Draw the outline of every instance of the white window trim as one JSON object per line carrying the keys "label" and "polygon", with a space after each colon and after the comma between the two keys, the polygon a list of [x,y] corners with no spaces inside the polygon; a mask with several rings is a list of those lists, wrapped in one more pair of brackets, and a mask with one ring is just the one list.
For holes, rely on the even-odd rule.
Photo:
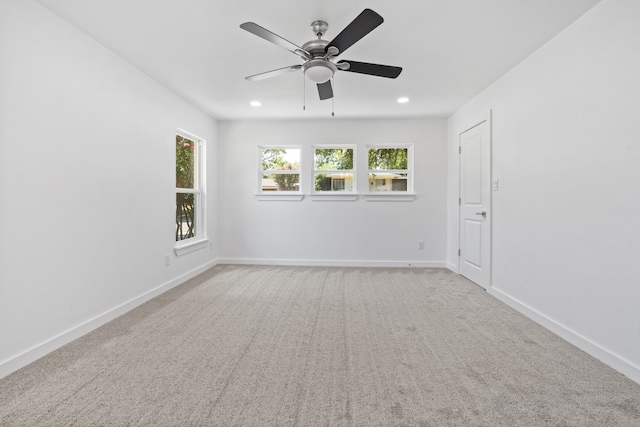
{"label": "white window trim", "polygon": [[[255,194],[256,200],[263,201],[301,201],[306,196],[303,194],[299,194],[292,192],[290,192],[295,194],[270,194],[270,192],[266,192],[262,193]],[[280,193],[278,192],[271,192],[274,193]]]}
{"label": "white window trim", "polygon": [[[257,166],[258,164],[258,177],[257,186],[258,190],[255,194],[255,199],[262,201],[301,201],[304,197],[302,190],[303,181],[304,179],[302,171],[302,157],[303,150],[301,145],[258,145]],[[296,171],[278,170],[262,170],[262,153],[263,149],[295,149],[300,150],[300,169]],[[275,173],[276,174],[299,174],[298,191],[291,191],[287,192],[283,191],[262,191],[262,175]]]}
{"label": "white window trim", "polygon": [[[311,145],[311,154],[313,169],[311,175],[311,191],[310,196],[312,200],[333,201],[357,200],[359,198],[359,194],[357,190],[357,183],[358,179],[357,172],[357,146],[352,144],[346,144],[342,145],[338,144],[332,144],[328,145]],[[349,149],[353,150],[353,170],[321,170],[315,169],[315,149]],[[326,172],[350,173],[352,176],[352,190],[336,191],[317,191],[314,189],[315,183],[315,178],[316,174]]]}
{"label": "white window trim", "polygon": [[189,253],[207,246],[209,240],[207,236],[207,224],[206,217],[207,213],[206,206],[206,140],[185,130],[178,128],[175,134],[197,143],[196,164],[196,176],[193,184],[198,188],[190,189],[176,188],[175,194],[180,193],[189,193],[198,195],[198,203],[196,203],[196,236],[185,240],[175,241],[174,252],[176,256],[180,256]]}
{"label": "white window trim", "polygon": [[[360,195],[342,192],[332,192],[326,191],[328,192],[321,192],[313,194],[309,196],[311,200],[316,201],[355,201],[359,199]],[[334,194],[328,194],[330,193],[336,193]]]}
{"label": "white window trim", "polygon": [[181,244],[176,246],[174,249],[175,256],[181,256],[188,253],[207,247],[209,240],[208,238],[197,239],[196,237],[181,241]]}
{"label": "white window trim", "polygon": [[[404,192],[382,192],[376,193],[372,192],[372,193],[365,194],[362,196],[364,200],[369,201],[389,201],[398,202],[413,201],[418,197],[414,193],[408,194]],[[395,193],[401,193],[399,194],[393,194]]]}
{"label": "white window trim", "polygon": [[[367,156],[367,167],[368,165],[368,153],[369,149],[398,148],[407,148],[407,170],[371,170],[367,169],[366,173],[367,185],[367,189],[363,194],[363,199],[367,201],[412,201],[416,199],[416,195],[414,192],[414,175],[413,144],[366,144]],[[369,190],[369,174],[378,172],[393,173],[407,173],[407,191],[374,192]]]}

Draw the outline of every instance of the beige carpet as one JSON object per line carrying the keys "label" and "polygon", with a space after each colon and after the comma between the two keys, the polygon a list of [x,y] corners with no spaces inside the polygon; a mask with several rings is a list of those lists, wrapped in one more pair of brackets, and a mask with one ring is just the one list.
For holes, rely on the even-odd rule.
{"label": "beige carpet", "polygon": [[447,270],[240,266],[219,266],[155,299],[10,376],[0,380],[0,426],[494,426],[640,426],[640,386],[557,337],[485,293],[478,287]]}

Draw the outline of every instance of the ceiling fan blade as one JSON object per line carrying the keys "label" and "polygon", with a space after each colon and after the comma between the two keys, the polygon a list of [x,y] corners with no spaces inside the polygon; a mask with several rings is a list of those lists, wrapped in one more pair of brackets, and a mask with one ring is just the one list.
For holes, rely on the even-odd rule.
{"label": "ceiling fan blade", "polygon": [[[402,71],[402,67],[384,65],[360,62],[347,60],[344,60],[337,63],[338,69],[344,71],[352,72],[394,79],[399,76]],[[342,64],[350,64],[346,67],[342,66]]]}
{"label": "ceiling fan blade", "polygon": [[371,9],[365,9],[362,13],[355,18],[352,22],[325,47],[325,53],[331,47],[337,47],[339,55],[378,26],[384,21],[382,17]]}
{"label": "ceiling fan blade", "polygon": [[246,80],[252,81],[256,81],[265,79],[288,73],[289,72],[301,69],[302,65],[294,65],[285,67],[278,69],[246,77]]}
{"label": "ceiling fan blade", "polygon": [[312,59],[311,55],[300,47],[270,31],[252,22],[247,22],[240,25],[241,28],[251,33],[287,50],[306,59]]}
{"label": "ceiling fan blade", "polygon": [[331,80],[326,81],[328,82],[317,84],[320,100],[324,100],[328,99],[333,98],[333,91],[332,87]]}

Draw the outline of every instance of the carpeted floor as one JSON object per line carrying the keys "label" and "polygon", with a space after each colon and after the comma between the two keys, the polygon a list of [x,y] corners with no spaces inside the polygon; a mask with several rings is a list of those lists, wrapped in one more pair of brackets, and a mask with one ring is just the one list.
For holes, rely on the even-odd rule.
{"label": "carpeted floor", "polygon": [[507,307],[470,282],[446,270],[244,266],[219,266],[151,301],[0,381],[0,426],[505,426],[640,426],[640,386]]}

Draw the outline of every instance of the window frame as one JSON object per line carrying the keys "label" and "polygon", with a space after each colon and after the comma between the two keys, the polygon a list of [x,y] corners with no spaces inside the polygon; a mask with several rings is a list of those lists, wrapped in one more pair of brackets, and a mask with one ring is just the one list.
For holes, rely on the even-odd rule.
{"label": "window frame", "polygon": [[[174,141],[179,136],[195,143],[194,152],[194,166],[195,170],[193,188],[179,188],[175,182],[174,207],[176,202],[178,194],[194,194],[195,232],[195,236],[181,240],[175,240],[174,253],[178,256],[188,253],[206,246],[208,241],[207,233],[206,208],[206,140],[188,131],[179,128],[175,130]],[[174,166],[177,161],[177,157],[174,157]],[[174,214],[174,223],[176,219]],[[174,182],[176,178],[174,175]]]}
{"label": "window frame", "polygon": [[[304,194],[302,190],[302,186],[304,181],[303,168],[303,149],[301,145],[290,145],[286,144],[274,145],[264,145],[258,144],[257,161],[257,191],[255,195],[258,200],[302,200]],[[299,169],[295,170],[286,170],[262,169],[263,151],[266,149],[274,149],[295,150],[299,150]],[[298,183],[298,189],[295,191],[263,191],[263,175],[274,175],[279,174],[285,175],[289,174],[293,175],[297,174],[299,176]]]}
{"label": "window frame", "polygon": [[[353,144],[319,144],[311,146],[311,159],[313,167],[311,171],[311,188],[310,195],[313,200],[357,200],[358,196],[358,184],[357,165],[358,161],[357,152],[357,145]],[[353,154],[353,168],[348,170],[332,169],[324,170],[316,169],[315,155],[317,149],[323,150],[326,149],[343,149],[352,150]],[[316,175],[324,173],[341,173],[350,174],[352,178],[350,190],[315,190],[315,183]]]}
{"label": "window frame", "polygon": [[[409,143],[405,144],[366,144],[366,163],[367,167],[366,176],[366,190],[363,194],[363,199],[373,201],[394,199],[392,200],[410,201],[415,199],[414,186],[414,175],[413,144]],[[407,169],[369,169],[369,149],[407,149]],[[389,173],[406,174],[407,178],[407,190],[397,191],[372,191],[370,188],[370,175],[382,171]]]}

